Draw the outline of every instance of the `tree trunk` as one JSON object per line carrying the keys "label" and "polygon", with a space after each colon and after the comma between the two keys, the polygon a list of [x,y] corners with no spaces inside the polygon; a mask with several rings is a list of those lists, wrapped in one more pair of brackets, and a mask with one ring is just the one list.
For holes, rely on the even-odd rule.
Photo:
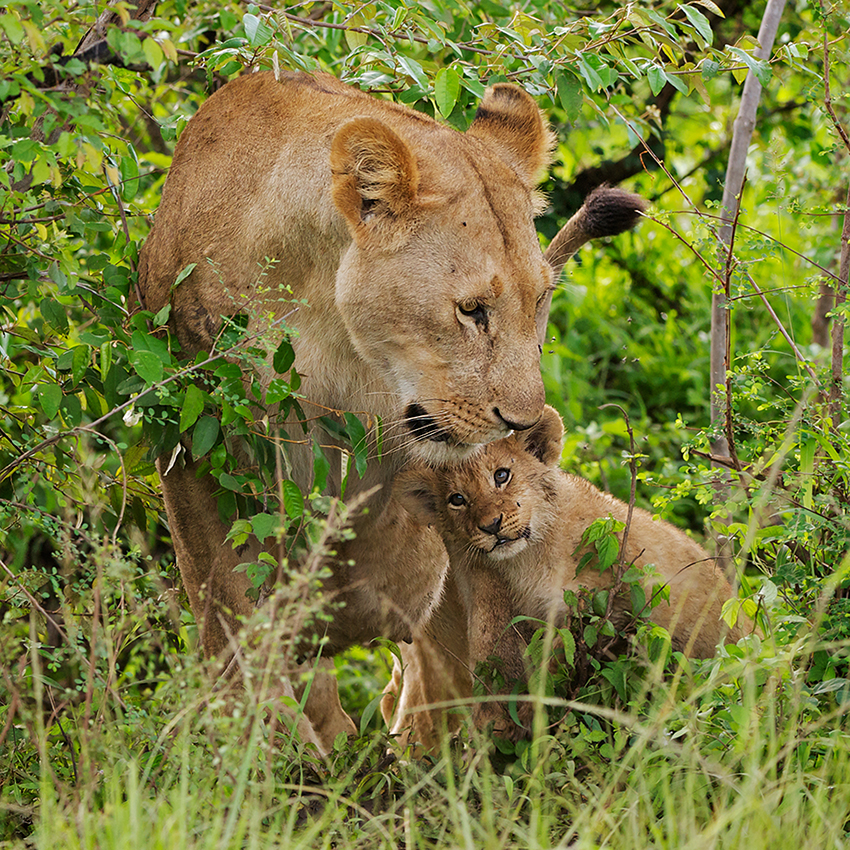
{"label": "tree trunk", "polygon": [[[753,133],[761,90],[761,85],[751,70],[746,77],[738,115],[735,122],[722,202],[719,255],[722,263],[721,273],[723,289],[715,287],[712,295],[710,373],[710,412],[712,427],[720,430],[711,447],[712,455],[729,460],[732,450],[729,440],[732,425],[729,420],[727,375],[730,364],[729,337],[729,286],[732,264],[733,225],[737,217],[746,169],[746,155]],[[758,35],[760,46],[754,53],[759,59],[765,59],[770,55],[786,0],[768,0]],[[715,500],[718,504],[728,498],[730,477],[727,464],[715,464],[717,479]],[[733,573],[728,537],[717,535],[718,563],[730,577]]]}

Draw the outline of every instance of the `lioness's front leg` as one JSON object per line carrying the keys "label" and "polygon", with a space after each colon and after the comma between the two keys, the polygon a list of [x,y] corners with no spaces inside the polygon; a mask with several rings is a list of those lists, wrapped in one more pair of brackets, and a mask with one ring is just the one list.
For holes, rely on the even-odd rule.
{"label": "lioness's front leg", "polygon": [[[473,568],[457,570],[456,581],[466,604],[469,642],[469,667],[474,672],[479,664],[486,663],[492,665],[492,671],[500,681],[494,690],[498,694],[512,694],[516,689],[516,684],[528,681],[524,654],[526,643],[517,627],[512,621],[516,614],[514,602],[508,585],[496,570]],[[473,719],[476,726],[483,728],[492,723],[494,735],[516,741],[530,733],[533,719],[533,705],[527,701],[517,702],[516,711],[521,723],[520,727],[512,720],[505,702],[486,701],[477,703],[473,712]],[[484,682],[491,695],[493,691],[490,682]]]}
{"label": "lioness's front leg", "polygon": [[[214,495],[217,483],[211,476],[197,477],[198,464],[187,459],[184,466],[176,462],[166,474],[162,460],[157,460],[168,520],[180,572],[199,631],[204,654],[207,659],[218,659],[224,670],[236,651],[238,633],[255,609],[247,594],[251,584],[246,573],[233,571],[238,564],[255,559],[260,552],[256,540],[237,550],[226,539],[228,528],[219,517],[217,501]],[[315,743],[322,754],[328,752],[338,733],[355,734],[356,728],[339,703],[336,679],[330,673],[320,670],[315,676],[305,708],[305,717],[298,720],[299,734],[305,743]],[[292,687],[284,677],[289,671],[282,671],[274,689],[277,697],[294,695]],[[233,673],[238,674],[238,665],[233,665]]]}
{"label": "lioness's front leg", "polygon": [[253,604],[246,595],[251,586],[246,572],[233,572],[237,565],[256,557],[259,553],[256,541],[238,554],[226,539],[228,528],[220,519],[214,491],[218,488],[217,480],[208,475],[198,478],[197,473],[200,463],[189,460],[184,453],[185,464],[181,466],[179,459],[166,474],[167,459],[161,458],[156,461],[160,477],[169,527],[181,576],[199,631],[205,658],[216,658],[226,663],[234,649],[232,642],[244,622],[253,612]]}

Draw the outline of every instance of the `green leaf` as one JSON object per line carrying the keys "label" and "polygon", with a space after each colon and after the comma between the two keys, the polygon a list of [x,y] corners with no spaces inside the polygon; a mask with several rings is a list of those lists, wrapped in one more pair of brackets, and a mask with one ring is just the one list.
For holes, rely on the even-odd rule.
{"label": "green leaf", "polygon": [[129,357],[130,362],[137,374],[148,384],[155,384],[162,380],[164,369],[163,361],[154,353],[150,351],[142,350],[132,352]]}
{"label": "green leaf", "polygon": [[289,339],[284,339],[277,348],[273,356],[273,367],[278,374],[285,374],[291,367],[295,358],[295,354],[293,348]]}
{"label": "green leaf", "polygon": [[344,415],[356,469],[359,477],[362,478],[366,470],[369,444],[366,435],[366,429],[360,420],[353,413],[347,412]]}
{"label": "green leaf", "polygon": [[271,381],[266,392],[265,399],[265,404],[273,404],[281,401],[288,397],[291,393],[291,388],[288,382],[279,377]]}
{"label": "green leaf", "polygon": [[171,308],[171,303],[169,302],[164,305],[154,316],[152,320],[153,327],[162,327],[167,323],[170,316]]}
{"label": "green leaf", "polygon": [[658,95],[668,80],[662,68],[654,64],[649,67],[647,72],[647,76],[650,86],[653,95]]}
{"label": "green leaf", "polygon": [[574,121],[579,117],[584,98],[581,83],[573,74],[563,72],[558,74],[556,81],[557,91],[559,100],[570,121]]}
{"label": "green leaf", "polygon": [[207,415],[199,419],[194,429],[192,437],[192,453],[195,460],[207,454],[214,445],[218,437],[220,428],[220,423],[215,417]]}
{"label": "green leaf", "polygon": [[592,91],[597,91],[603,87],[602,79],[596,71],[588,62],[585,56],[578,54],[578,63],[579,69]]}
{"label": "green leaf", "polygon": [[108,374],[112,364],[113,342],[107,341],[100,346],[100,368],[101,376],[104,377]]}
{"label": "green leaf", "polygon": [[181,433],[189,429],[198,419],[204,408],[205,394],[194,384],[190,384],[187,388],[180,414],[179,429]]}
{"label": "green leaf", "polygon": [[282,485],[284,506],[287,514],[291,519],[296,521],[301,519],[304,513],[304,499],[300,490],[296,484],[289,480],[285,480]]}
{"label": "green leaf", "polygon": [[239,492],[242,486],[241,482],[235,477],[227,473],[222,473],[218,478],[218,483],[224,488],[234,492]]}
{"label": "green leaf", "polygon": [[768,63],[753,56],[738,47],[728,46],[726,50],[745,63],[750,71],[754,74],[761,85],[766,86],[769,84],[771,76],[771,69]]}
{"label": "green leaf", "polygon": [[440,112],[444,117],[448,117],[456,105],[460,89],[460,75],[452,68],[442,68],[437,72],[434,83],[435,101]]}
{"label": "green leaf", "polygon": [[689,92],[688,86],[684,79],[679,74],[665,72],[666,80],[675,88],[680,92],[687,95]]}
{"label": "green leaf", "polygon": [[51,420],[55,418],[58,412],[63,396],[62,390],[59,385],[52,383],[47,384],[41,384],[37,386],[37,393],[40,405],[46,417]]}
{"label": "green leaf", "polygon": [[365,735],[368,730],[369,725],[376,711],[380,705],[383,698],[383,694],[381,694],[372,699],[366,707],[363,712],[360,719],[360,733],[361,737]]}
{"label": "green leaf", "polygon": [[711,0],[695,0],[695,2],[704,7],[708,9],[714,14],[721,18],[725,18],[725,16],[721,9]]}
{"label": "green leaf", "polygon": [[649,612],[646,608],[646,595],[642,586],[638,583],[633,583],[630,588],[631,604],[631,609],[634,614],[644,617],[648,616]]}
{"label": "green leaf", "polygon": [[313,460],[313,489],[322,492],[326,486],[327,476],[330,470],[330,464],[326,457],[321,447],[314,437],[312,442]]}
{"label": "green leaf", "polygon": [[169,350],[167,341],[139,330],[134,330],[132,336],[132,347],[137,351],[147,351],[156,355],[163,365],[169,365],[171,362],[171,355]]}
{"label": "green leaf", "polygon": [[[130,145],[129,153],[121,158],[119,165],[119,169],[121,177],[121,195],[122,199],[128,202],[132,201],[138,193],[140,184],[138,163],[135,156],[135,152]],[[146,43],[153,40],[147,39]]]}
{"label": "green leaf", "polygon": [[252,530],[255,536],[261,541],[271,536],[276,534],[281,525],[281,516],[264,513],[253,516],[250,521]]}
{"label": "green leaf", "polygon": [[11,42],[16,45],[21,43],[25,36],[25,31],[19,20],[10,12],[0,15],[0,28],[2,28]]}
{"label": "green leaf", "polygon": [[156,71],[164,60],[164,54],[161,46],[154,39],[149,37],[144,40],[143,45],[143,51],[148,64]]}
{"label": "green leaf", "polygon": [[719,63],[710,59],[705,59],[702,64],[701,68],[701,72],[704,80],[709,80],[716,76],[719,72],[721,67]]}
{"label": "green leaf", "polygon": [[178,274],[172,286],[172,291],[184,280],[189,276],[196,266],[196,263],[190,263],[181,270]]}
{"label": "green leaf", "polygon": [[42,316],[46,322],[59,332],[65,334],[68,332],[69,328],[67,315],[65,307],[53,299],[47,298],[42,301],[39,308]]}
{"label": "green leaf", "polygon": [[268,43],[272,38],[274,33],[271,27],[262,19],[252,14],[245,14],[243,18],[243,24],[245,32],[251,46],[256,47],[262,46]]}
{"label": "green leaf", "polygon": [[709,22],[705,15],[692,6],[686,5],[679,7],[700,35],[709,46],[713,41],[713,32]]}
{"label": "green leaf", "polygon": [[399,53],[395,58],[400,68],[422,88],[427,91],[429,87],[429,81],[420,64],[416,61]]}
{"label": "green leaf", "polygon": [[619,552],[619,543],[616,537],[612,535],[608,535],[598,540],[595,544],[600,563],[599,568],[600,572],[611,567],[616,560]]}
{"label": "green leaf", "polygon": [[577,575],[583,570],[590,565],[593,560],[595,556],[594,553],[589,551],[583,554],[576,568],[575,573]]}
{"label": "green leaf", "polygon": [[77,395],[71,394],[63,396],[60,406],[60,411],[63,419],[68,427],[76,427],[80,424],[82,416],[81,402]]}
{"label": "green leaf", "polygon": [[90,361],[90,349],[88,345],[77,345],[72,350],[72,363],[71,368],[72,386],[77,386],[85,375]]}

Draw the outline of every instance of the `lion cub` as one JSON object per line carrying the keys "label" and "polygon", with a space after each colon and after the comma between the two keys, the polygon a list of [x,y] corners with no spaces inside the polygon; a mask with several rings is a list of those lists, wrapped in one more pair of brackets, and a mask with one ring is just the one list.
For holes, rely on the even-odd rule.
{"label": "lion cub", "polygon": [[[611,569],[601,573],[589,566],[576,576],[582,533],[596,519],[611,516],[625,523],[629,507],[581,478],[558,469],[563,443],[563,425],[557,412],[548,405],[536,426],[489,444],[470,460],[454,466],[436,469],[419,466],[400,475],[395,487],[408,511],[439,530],[448,549],[452,573],[460,588],[467,608],[470,668],[492,656],[499,658],[507,678],[524,679],[523,639],[508,624],[519,614],[560,624],[567,612],[563,591],[586,587],[603,590],[614,583]],[[626,561],[640,566],[653,564],[657,575],[649,579],[654,587],[664,582],[669,588],[669,600],[660,602],[648,612],[651,620],[669,630],[674,648],[692,657],[710,657],[721,639],[737,640],[743,633],[741,626],[730,630],[720,618],[722,603],[732,595],[731,587],[712,557],[687,535],[669,523],[653,520],[649,512],[635,507],[628,535]],[[614,622],[623,625],[632,617],[625,597],[614,609]],[[479,709],[475,721],[495,719],[491,711]]]}

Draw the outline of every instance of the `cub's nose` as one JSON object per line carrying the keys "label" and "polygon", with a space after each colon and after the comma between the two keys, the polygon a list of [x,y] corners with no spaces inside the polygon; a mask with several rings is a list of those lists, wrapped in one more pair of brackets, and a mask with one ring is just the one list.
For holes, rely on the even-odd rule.
{"label": "cub's nose", "polygon": [[501,527],[503,516],[504,515],[500,515],[486,526],[480,524],[479,528],[482,532],[490,534],[497,534]]}

